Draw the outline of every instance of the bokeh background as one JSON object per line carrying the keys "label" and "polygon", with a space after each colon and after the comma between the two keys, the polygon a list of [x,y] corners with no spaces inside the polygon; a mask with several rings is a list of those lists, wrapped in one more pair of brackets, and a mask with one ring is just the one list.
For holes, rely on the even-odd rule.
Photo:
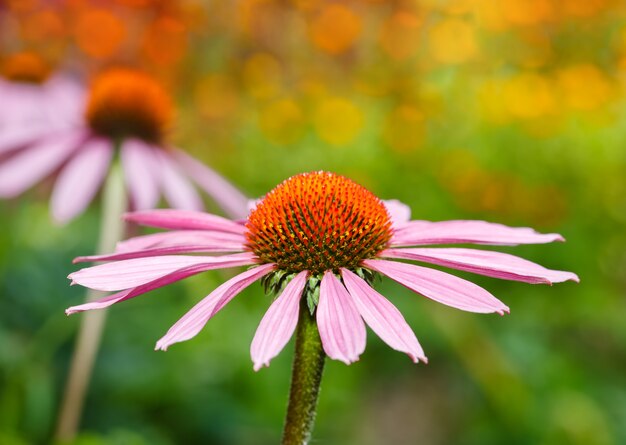
{"label": "bokeh background", "polygon": [[[116,63],[138,67],[160,78],[170,89],[177,105],[177,122],[170,139],[228,177],[249,196],[259,197],[289,175],[322,168],[350,176],[383,198],[397,198],[409,204],[416,219],[482,219],[564,234],[568,243],[504,249],[552,268],[575,271],[583,281],[551,287],[470,277],[510,305],[510,316],[468,314],[438,305],[384,279],[379,288],[399,307],[421,341],[431,363],[416,365],[371,335],[361,360],[349,367],[329,360],[325,369],[314,444],[539,444],[626,444],[626,4],[618,0],[236,0],[232,1],[152,0],[3,0],[0,4],[0,60],[17,51],[37,52],[54,68],[84,77]],[[288,392],[292,344],[267,368],[255,374],[249,356],[249,344],[269,299],[253,285],[207,325],[199,336],[164,353],[153,351],[154,342],[190,307],[229,275],[215,271],[112,307],[88,396],[78,445],[275,444],[279,441]],[[97,206],[65,228],[52,225],[48,212],[49,184],[42,184],[20,199],[0,203],[0,444],[49,444],[80,316],[66,317],[62,310],[83,300],[83,289],[67,286],[73,256],[94,252],[99,229]]]}

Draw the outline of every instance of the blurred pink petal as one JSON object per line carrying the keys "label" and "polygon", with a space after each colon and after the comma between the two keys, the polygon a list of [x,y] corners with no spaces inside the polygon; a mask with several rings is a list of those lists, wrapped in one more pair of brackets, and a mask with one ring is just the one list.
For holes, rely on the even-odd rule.
{"label": "blurred pink petal", "polygon": [[179,209],[201,211],[204,207],[200,197],[190,182],[182,173],[167,153],[162,150],[154,151],[160,164],[160,179],[161,185],[165,198],[172,207]]}
{"label": "blurred pink petal", "polygon": [[151,147],[137,139],[129,139],[122,142],[121,155],[122,164],[126,183],[128,187],[133,208],[140,210],[150,209],[155,208],[159,200],[159,194],[158,177],[160,170],[159,164],[155,158]]}
{"label": "blurred pink petal", "polygon": [[0,197],[9,198],[19,195],[60,166],[81,144],[85,138],[84,131],[71,131],[42,141],[14,155],[0,164]]}
{"label": "blurred pink petal", "polygon": [[189,176],[226,212],[226,214],[234,219],[242,219],[246,217],[248,213],[248,198],[245,196],[236,188],[217,173],[189,155],[180,150],[175,150],[173,155],[178,161]]}
{"label": "blurred pink petal", "polygon": [[155,349],[160,350],[165,350],[174,343],[181,342],[192,338],[197,335],[209,320],[239,293],[251,284],[255,282],[275,269],[274,264],[265,264],[246,271],[225,282],[197,304],[169,329],[165,336],[158,341]]}
{"label": "blurred pink petal", "polygon": [[116,261],[128,259],[141,258],[182,253],[216,253],[241,252],[244,247],[240,244],[232,244],[216,243],[212,244],[206,243],[204,244],[185,244],[178,246],[158,247],[150,249],[145,249],[134,251],[127,251],[118,253],[78,257],[74,259],[73,263],[88,262],[111,261]]}
{"label": "blurred pink petal", "polygon": [[551,284],[570,280],[579,282],[578,277],[573,273],[562,271],[551,270],[537,264],[513,255],[497,252],[472,249],[456,248],[405,248],[401,249],[388,249],[380,253],[380,257],[406,259],[425,262],[497,278],[533,283],[544,283]]}
{"label": "blurred pink petal", "polygon": [[185,210],[163,209],[157,210],[141,211],[129,213],[124,217],[127,221],[136,223],[142,225],[167,229],[184,230],[209,230],[234,233],[243,235],[245,231],[245,227],[227,219],[219,216],[206,213]]}
{"label": "blurred pink petal", "polygon": [[257,329],[251,345],[251,357],[254,364],[254,370],[258,371],[262,366],[269,366],[270,360],[279,354],[291,337],[297,325],[300,302],[306,283],[308,272],[304,271],[299,273],[290,281],[281,294],[272,304],[266,312]]}
{"label": "blurred pink petal", "polygon": [[113,152],[111,142],[106,139],[97,138],[88,140],[62,170],[55,184],[51,199],[52,213],[54,220],[61,223],[68,222],[83,211],[89,204],[100,187],[108,171]]}
{"label": "blurred pink petal", "polygon": [[509,312],[509,308],[484,289],[470,282],[449,274],[436,270],[403,263],[384,260],[363,260],[363,265],[384,275],[412,290],[426,297],[446,305],[469,312],[488,313],[496,312],[502,315]]}
{"label": "blurred pink petal", "polygon": [[342,267],[341,272],[344,283],[360,314],[373,331],[392,348],[405,353],[416,363],[420,360],[427,362],[424,352],[413,332],[398,309],[356,274]]}
{"label": "blurred pink petal", "polygon": [[192,265],[202,266],[198,272],[208,270],[255,264],[257,258],[252,254],[249,252],[215,257],[201,256],[185,256],[177,255],[132,259],[109,263],[82,269],[69,275],[69,277],[73,282],[89,288],[106,291],[114,291],[126,289],[142,285],[168,274]]}
{"label": "blurred pink petal", "polygon": [[246,240],[244,236],[233,233],[197,230],[183,230],[157,233],[135,237],[119,242],[116,247],[116,252],[124,252],[161,247],[175,247],[187,245],[209,244],[222,243],[225,245],[238,245],[242,251]]}
{"label": "blurred pink petal", "polygon": [[8,153],[35,143],[38,142],[41,137],[50,133],[52,129],[46,125],[32,125],[30,126],[11,126],[7,128],[0,128],[0,154]]}
{"label": "blurred pink petal", "polygon": [[341,283],[334,275],[332,271],[325,271],[321,283],[319,301],[317,308],[317,323],[324,350],[329,357],[349,364],[358,360],[359,355],[363,353],[366,343],[366,334],[365,325],[354,304],[348,292]]}
{"label": "blurred pink petal", "polygon": [[450,220],[452,221],[433,222],[417,221],[408,223],[395,232],[391,241],[391,247],[431,244],[442,244],[465,243],[500,245],[538,244],[565,240],[558,234],[540,234],[530,228],[514,228],[499,224],[481,221],[463,220]]}

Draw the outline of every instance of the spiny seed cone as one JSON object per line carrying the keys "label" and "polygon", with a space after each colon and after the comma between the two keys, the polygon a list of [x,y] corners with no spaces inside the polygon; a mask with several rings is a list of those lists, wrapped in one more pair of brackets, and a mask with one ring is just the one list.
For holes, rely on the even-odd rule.
{"label": "spiny seed cone", "polygon": [[312,172],[291,177],[269,192],[249,215],[246,226],[247,246],[265,263],[276,263],[279,269],[291,272],[310,271],[315,274],[344,267],[354,269],[362,260],[373,257],[387,246],[392,235],[390,217],[382,201],[362,186],[342,176],[326,172]]}
{"label": "spiny seed cone", "polygon": [[173,107],[171,99],[162,85],[156,80],[147,74],[129,69],[116,68],[105,71],[95,78],[91,86],[86,114],[87,121],[94,132],[112,138],[135,137],[142,139],[148,142],[161,142],[165,134],[171,125],[173,118]]}

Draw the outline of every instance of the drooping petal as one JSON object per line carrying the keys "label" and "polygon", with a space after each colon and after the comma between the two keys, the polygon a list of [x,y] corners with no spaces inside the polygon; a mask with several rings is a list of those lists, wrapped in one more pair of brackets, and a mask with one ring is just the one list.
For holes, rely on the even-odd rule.
{"label": "drooping petal", "polygon": [[225,282],[197,304],[169,329],[165,336],[158,341],[155,349],[160,350],[165,350],[172,344],[190,339],[197,335],[209,320],[239,293],[244,289],[253,283],[269,273],[276,267],[272,264],[265,264],[244,272]]}
{"label": "drooping petal", "polygon": [[539,244],[565,240],[558,234],[541,234],[530,228],[514,228],[499,224],[481,221],[461,220],[439,222],[413,221],[405,225],[394,233],[391,242],[391,247],[433,244],[476,243],[474,244],[501,245]]}
{"label": "drooping petal", "polygon": [[0,132],[0,154],[8,153],[35,143],[39,141],[42,136],[51,134],[52,130],[49,125],[35,124],[36,125],[24,126],[12,126],[7,128],[3,128]]}
{"label": "drooping petal", "polygon": [[401,249],[387,249],[378,255],[382,257],[415,260],[430,263],[492,277],[531,283],[544,283],[551,284],[570,280],[578,282],[578,277],[570,272],[547,269],[540,265],[510,254],[498,252],[460,248],[403,248]]}
{"label": "drooping petal", "polygon": [[164,195],[169,204],[173,207],[179,209],[201,211],[204,207],[201,198],[187,178],[183,174],[169,156],[161,150],[155,152],[160,163],[161,168],[160,173],[161,175],[160,180]]}
{"label": "drooping petal", "polygon": [[119,242],[116,247],[116,252],[126,252],[159,247],[169,247],[189,245],[208,244],[214,244],[221,243],[228,246],[238,245],[242,251],[246,240],[244,236],[233,233],[198,230],[185,230],[181,231],[171,231],[139,236]]}
{"label": "drooping petal", "polygon": [[281,294],[271,305],[260,322],[251,345],[251,357],[254,364],[254,370],[258,371],[262,366],[268,366],[271,359],[278,355],[292,336],[297,324],[301,297],[306,284],[307,272],[303,271],[299,273],[290,281]]}
{"label": "drooping petal", "polygon": [[234,233],[242,235],[245,231],[245,227],[227,219],[216,215],[200,212],[185,210],[163,209],[157,210],[132,212],[124,216],[128,222],[134,222],[142,225],[166,229],[183,230],[209,230]]}
{"label": "drooping petal", "polygon": [[330,358],[342,361],[347,364],[357,361],[360,354],[364,351],[366,343],[366,334],[365,325],[352,299],[345,288],[331,271],[325,271],[320,287],[320,293],[316,316],[318,327],[324,350]]}
{"label": "drooping petal", "polygon": [[121,157],[125,180],[129,190],[132,201],[133,208],[140,210],[151,209],[157,206],[159,198],[158,178],[160,167],[152,152],[153,148],[136,139],[128,139],[123,142],[121,150]]}
{"label": "drooping petal", "polygon": [[394,200],[384,200],[382,201],[386,208],[391,218],[393,227],[396,227],[405,223],[409,221],[411,216],[411,211],[410,207],[398,200],[392,199]]}
{"label": "drooping petal", "polygon": [[426,297],[446,305],[469,312],[486,313],[496,312],[502,315],[509,312],[509,308],[484,289],[470,282],[449,274],[436,270],[419,266],[392,261],[382,260],[363,260],[363,265],[384,275],[412,290]]}
{"label": "drooping petal", "polygon": [[19,195],[60,166],[79,146],[85,138],[84,133],[73,131],[44,140],[16,154],[0,164],[0,197],[9,198]]}
{"label": "drooping petal", "polygon": [[241,244],[233,244],[215,243],[213,244],[205,243],[203,244],[186,244],[178,246],[158,247],[145,249],[134,251],[126,251],[117,253],[78,257],[73,260],[73,263],[111,261],[117,261],[131,259],[186,253],[194,253],[198,252],[207,253],[229,253],[240,252],[243,250]]}
{"label": "drooping petal", "polygon": [[405,353],[416,363],[420,360],[427,362],[426,356],[415,335],[400,312],[395,306],[357,275],[342,267],[341,272],[344,283],[350,295],[354,301],[358,311],[370,328],[384,341],[392,348]]}
{"label": "drooping petal", "polygon": [[174,255],[132,259],[119,261],[82,269],[69,275],[72,282],[97,290],[112,291],[127,289],[145,284],[151,281],[190,266],[198,266],[198,272],[215,269],[255,264],[256,258],[251,252],[237,254],[214,257],[202,256],[188,256]]}
{"label": "drooping petal", "polygon": [[87,141],[62,170],[55,184],[51,199],[52,216],[56,222],[63,223],[68,222],[83,211],[89,204],[100,187],[108,171],[113,152],[113,148],[111,142],[105,139],[95,138]]}
{"label": "drooping petal", "polygon": [[183,168],[194,181],[213,198],[218,205],[225,211],[228,216],[234,219],[242,219],[246,217],[248,213],[248,198],[245,196],[235,187],[220,175],[197,160],[180,150],[174,150],[174,156]]}

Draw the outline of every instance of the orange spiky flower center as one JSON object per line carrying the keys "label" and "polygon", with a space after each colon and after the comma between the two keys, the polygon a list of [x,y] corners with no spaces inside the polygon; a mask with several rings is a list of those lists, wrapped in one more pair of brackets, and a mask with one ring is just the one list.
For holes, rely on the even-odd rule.
{"label": "orange spiky flower center", "polygon": [[112,138],[136,137],[149,142],[161,142],[170,126],[173,118],[173,108],[171,100],[165,89],[158,81],[146,74],[129,69],[118,69],[107,70],[94,79],[91,88],[86,113],[86,118],[90,126],[96,133]]}
{"label": "orange spiky flower center", "polygon": [[1,71],[2,77],[12,81],[36,84],[41,84],[48,78],[51,72],[51,67],[46,61],[35,53],[25,52],[20,52],[7,57],[2,64]]}
{"label": "orange spiky flower center", "polygon": [[246,226],[247,247],[266,263],[276,263],[279,269],[290,273],[307,270],[314,274],[319,274],[327,270],[336,270],[342,267],[356,269],[362,260],[374,257],[388,245],[392,234],[390,217],[382,201],[366,189],[347,178],[329,172],[315,172],[302,174],[289,178],[267,194],[250,214]]}

